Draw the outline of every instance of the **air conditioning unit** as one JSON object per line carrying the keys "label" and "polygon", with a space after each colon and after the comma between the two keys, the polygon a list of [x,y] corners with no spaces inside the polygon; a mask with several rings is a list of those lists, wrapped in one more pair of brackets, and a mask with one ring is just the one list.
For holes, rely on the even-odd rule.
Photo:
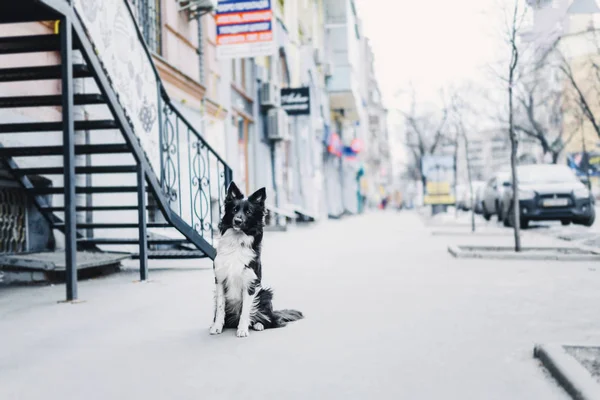
{"label": "air conditioning unit", "polygon": [[183,11],[188,13],[189,20],[193,20],[198,18],[216,9],[217,5],[217,0],[176,0],[179,6],[179,11]]}
{"label": "air conditioning unit", "polygon": [[258,80],[263,83],[268,82],[269,80],[268,71],[266,67],[258,65],[256,65],[256,72],[257,80]]}
{"label": "air conditioning unit", "polygon": [[315,48],[313,54],[314,60],[316,65],[319,66],[323,64],[324,60],[323,54],[323,50],[320,48]]}
{"label": "air conditioning unit", "polygon": [[281,108],[274,108],[269,110],[267,114],[267,135],[270,140],[289,140],[289,118],[285,110]]}
{"label": "air conditioning unit", "polygon": [[333,74],[333,65],[331,62],[327,62],[323,64],[324,77],[331,77]]}
{"label": "air conditioning unit", "polygon": [[281,103],[280,95],[280,91],[277,85],[267,82],[262,84],[261,89],[260,102],[261,106],[268,107],[279,107]]}

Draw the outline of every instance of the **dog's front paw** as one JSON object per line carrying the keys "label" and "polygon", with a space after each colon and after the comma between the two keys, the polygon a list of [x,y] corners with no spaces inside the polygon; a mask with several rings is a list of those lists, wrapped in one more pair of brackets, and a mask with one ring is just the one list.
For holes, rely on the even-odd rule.
{"label": "dog's front paw", "polygon": [[263,331],[265,329],[263,324],[259,322],[258,322],[253,325],[253,329],[256,331]]}
{"label": "dog's front paw", "polygon": [[212,335],[222,334],[223,326],[219,324],[213,324],[210,328],[209,333]]}
{"label": "dog's front paw", "polygon": [[241,337],[247,337],[249,336],[249,332],[248,328],[238,328],[237,333],[237,337],[243,338]]}

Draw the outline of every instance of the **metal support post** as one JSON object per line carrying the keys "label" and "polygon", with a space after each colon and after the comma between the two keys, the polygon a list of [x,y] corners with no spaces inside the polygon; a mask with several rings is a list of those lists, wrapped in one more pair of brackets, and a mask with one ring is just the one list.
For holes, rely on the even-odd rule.
{"label": "metal support post", "polygon": [[139,245],[140,276],[140,280],[143,281],[147,280],[148,274],[148,262],[147,251],[148,245],[147,234],[146,211],[146,185],[144,168],[142,163],[140,162],[137,167],[137,193],[138,201]]}
{"label": "metal support post", "polygon": [[64,198],[65,232],[66,292],[67,301],[77,300],[78,295],[77,291],[76,228],[76,206],[75,183],[75,136],[73,111],[74,107],[73,100],[73,72],[72,61],[73,57],[72,42],[72,28],[70,18],[62,18],[60,25],[61,63],[62,91],[63,146],[64,170]]}

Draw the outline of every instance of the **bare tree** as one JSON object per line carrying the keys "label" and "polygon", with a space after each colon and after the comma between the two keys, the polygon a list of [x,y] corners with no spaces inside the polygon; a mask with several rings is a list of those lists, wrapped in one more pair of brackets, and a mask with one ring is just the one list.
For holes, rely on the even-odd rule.
{"label": "bare tree", "polygon": [[561,154],[578,131],[574,129],[569,129],[563,125],[563,115],[565,98],[562,88],[553,89],[547,79],[552,67],[544,63],[538,63],[529,73],[525,73],[519,84],[515,95],[517,104],[515,112],[514,130],[538,142],[542,149],[544,156],[550,155],[552,163],[556,164]]}
{"label": "bare tree", "polygon": [[518,41],[521,27],[525,16],[526,10],[521,0],[514,0],[514,6],[510,12],[506,16],[506,42],[510,51],[510,56],[506,71],[507,73],[505,81],[508,95],[508,126],[511,148],[510,157],[512,188],[513,195],[512,204],[509,208],[507,217],[511,220],[514,231],[515,251],[520,253],[521,249],[520,226],[519,187],[517,172],[518,152],[518,139],[515,127],[515,108],[514,104],[515,90],[515,86],[519,79],[519,59],[521,54]]}
{"label": "bare tree", "polygon": [[406,126],[406,132],[405,145],[410,151],[413,157],[414,165],[412,169],[418,171],[418,174],[425,187],[426,181],[422,168],[422,161],[425,156],[435,153],[443,143],[446,136],[446,132],[448,119],[448,110],[445,104],[439,114],[431,110],[427,111],[418,110],[418,106],[415,91],[411,87],[410,94],[410,105],[408,111],[399,110],[404,118]]}
{"label": "bare tree", "polygon": [[[588,122],[600,138],[600,118],[595,111],[600,98],[600,64],[597,59],[600,54],[600,48],[597,35],[598,30],[591,29],[580,32],[559,36],[549,45],[540,58],[539,63],[545,63],[561,73],[571,91],[563,92],[563,103],[562,112],[571,111],[574,117],[573,121],[580,121],[581,116]],[[567,40],[585,36],[590,34],[594,36],[590,39],[596,47],[596,52],[589,55],[587,59],[579,62],[577,72],[573,71],[572,61],[561,51],[561,46]],[[571,139],[572,133],[568,133]]]}
{"label": "bare tree", "polygon": [[[559,59],[558,69],[562,72],[573,91],[571,94],[571,100],[579,109],[585,118],[591,125],[600,138],[600,121],[594,111],[593,102],[593,97],[598,95],[597,91],[600,91],[598,87],[600,83],[600,75],[597,74],[598,68],[594,62],[590,61],[588,72],[585,77],[585,81],[591,89],[586,90],[577,78],[569,61],[557,48]],[[584,64],[583,69],[587,68]]]}
{"label": "bare tree", "polygon": [[[472,171],[470,161],[469,142],[467,134],[467,130],[465,121],[467,112],[469,114],[472,110],[462,97],[462,93],[454,92],[451,98],[451,104],[452,120],[455,131],[455,160],[458,158],[458,150],[462,143],[464,147],[464,153],[466,164],[468,184],[469,184],[469,190],[471,213],[471,227],[473,233],[476,229],[475,220],[475,210]],[[455,176],[457,163],[455,162]]]}

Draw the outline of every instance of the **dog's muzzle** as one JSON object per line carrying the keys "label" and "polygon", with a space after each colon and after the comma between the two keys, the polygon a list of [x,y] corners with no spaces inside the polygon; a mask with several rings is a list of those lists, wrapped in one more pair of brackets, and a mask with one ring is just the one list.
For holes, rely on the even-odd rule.
{"label": "dog's muzzle", "polygon": [[239,228],[241,227],[243,223],[243,219],[239,217],[235,217],[233,220],[233,227],[235,228]]}

